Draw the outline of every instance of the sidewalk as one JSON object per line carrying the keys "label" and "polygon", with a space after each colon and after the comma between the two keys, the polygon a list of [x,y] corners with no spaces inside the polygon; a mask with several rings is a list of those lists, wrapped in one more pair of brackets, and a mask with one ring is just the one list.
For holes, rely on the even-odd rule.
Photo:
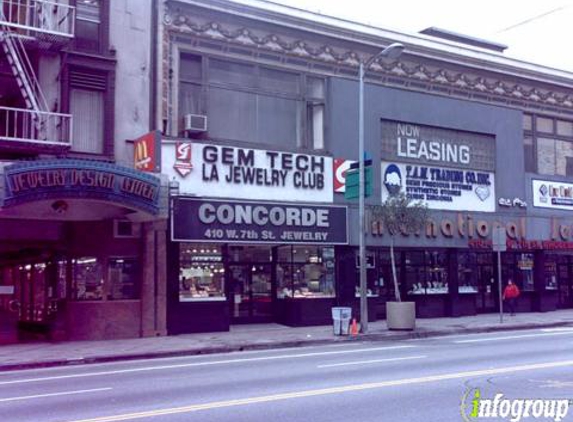
{"label": "sidewalk", "polygon": [[[355,338],[333,336],[332,326],[304,327],[291,328],[275,324],[250,325],[232,326],[231,332],[193,334],[163,337],[116,340],[49,343],[45,342],[0,346],[0,371],[77,364],[176,356],[193,355],[248,350],[254,350],[338,343],[357,340]],[[418,319],[416,331],[410,332],[387,331],[385,320],[369,323],[369,334],[356,337],[361,341],[381,341],[400,340],[457,334],[479,333],[518,329],[529,329],[573,326],[573,309],[544,313],[524,313],[513,316],[505,315],[503,325],[499,321],[499,314],[489,314],[466,317],[452,318]]]}

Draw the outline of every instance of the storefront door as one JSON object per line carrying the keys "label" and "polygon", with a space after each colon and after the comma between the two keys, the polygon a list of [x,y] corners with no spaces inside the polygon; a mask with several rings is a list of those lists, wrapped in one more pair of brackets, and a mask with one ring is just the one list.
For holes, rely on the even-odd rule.
{"label": "storefront door", "polygon": [[497,285],[495,281],[493,266],[491,265],[477,265],[478,291],[477,304],[476,308],[478,313],[494,312],[496,309],[496,303]]}
{"label": "storefront door", "polygon": [[569,308],[573,306],[573,296],[571,278],[572,269],[569,264],[565,263],[559,263],[558,266],[558,275],[557,279],[558,283],[558,307],[563,308]]}
{"label": "storefront door", "polygon": [[1,302],[3,311],[7,311],[17,319],[20,339],[26,340],[43,339],[49,334],[58,309],[58,294],[62,294],[62,286],[58,286],[58,264],[52,260],[44,261],[33,261],[23,260],[22,262],[4,266],[0,270],[2,277],[2,282],[5,286],[3,290],[11,292]]}
{"label": "storefront door", "polygon": [[272,310],[271,265],[267,263],[263,264],[251,263],[245,264],[233,264],[229,265],[229,277],[231,292],[230,299],[232,322],[237,323],[267,322],[272,320]]}

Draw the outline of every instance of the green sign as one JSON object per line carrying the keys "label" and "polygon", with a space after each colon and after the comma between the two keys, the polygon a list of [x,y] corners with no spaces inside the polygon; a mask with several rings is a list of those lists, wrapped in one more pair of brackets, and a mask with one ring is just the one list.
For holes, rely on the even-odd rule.
{"label": "green sign", "polygon": [[[346,173],[345,185],[346,185],[345,195],[345,199],[357,199],[359,196],[359,169],[349,169]],[[365,170],[365,179],[364,196],[368,197],[372,195],[372,166],[366,166],[364,170]]]}

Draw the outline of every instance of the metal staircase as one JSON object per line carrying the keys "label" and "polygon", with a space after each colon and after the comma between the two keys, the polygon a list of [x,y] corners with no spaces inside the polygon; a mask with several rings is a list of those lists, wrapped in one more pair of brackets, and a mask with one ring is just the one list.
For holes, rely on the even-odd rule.
{"label": "metal staircase", "polygon": [[[71,116],[58,113],[53,113],[50,109],[30,60],[23,41],[23,36],[29,40],[28,31],[23,29],[19,19],[14,24],[14,17],[7,17],[0,1],[0,43],[25,104],[25,109],[3,107],[0,103],[0,120],[4,120],[5,124],[0,127],[0,140],[5,140],[25,142],[35,142],[55,144],[65,144],[69,145],[71,133]],[[26,8],[26,17],[31,13]],[[42,5],[37,0],[33,4]],[[9,0],[11,7],[15,4]],[[33,26],[31,30],[38,30]],[[24,15],[18,12],[17,16]],[[44,9],[35,8],[36,11]],[[45,21],[42,25],[46,26]]]}
{"label": "metal staircase", "polygon": [[5,24],[6,20],[3,12],[0,8],[0,35],[3,50],[26,103],[27,108],[36,111],[49,111],[48,106],[32,66],[25,48],[19,36],[11,31],[9,27]]}

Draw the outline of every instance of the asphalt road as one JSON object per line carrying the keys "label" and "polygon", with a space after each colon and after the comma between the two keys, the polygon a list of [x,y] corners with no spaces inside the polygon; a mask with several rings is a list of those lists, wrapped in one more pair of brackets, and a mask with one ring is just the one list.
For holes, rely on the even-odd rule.
{"label": "asphalt road", "polygon": [[[476,389],[480,391],[481,399],[493,399],[496,394],[503,394],[500,400],[573,399],[573,329],[546,329],[424,339],[395,342],[355,343],[326,346],[89,365],[0,373],[0,422],[41,422],[182,421],[277,422],[286,421],[307,422],[417,421],[510,420],[511,413],[507,418],[469,418]],[[562,420],[573,420],[573,403],[571,409],[562,407],[567,413]],[[535,420],[522,412],[522,420]]]}

